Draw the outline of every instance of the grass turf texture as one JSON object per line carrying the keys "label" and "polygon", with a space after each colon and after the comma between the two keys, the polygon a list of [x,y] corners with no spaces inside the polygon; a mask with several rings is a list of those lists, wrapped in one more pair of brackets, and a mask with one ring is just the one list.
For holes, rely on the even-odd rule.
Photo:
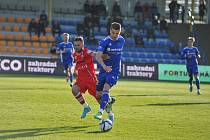
{"label": "grass turf texture", "polygon": [[85,96],[91,107],[92,111],[85,119],[81,120],[80,115],[83,107],[79,105],[72,95],[70,89],[66,83],[64,78],[59,77],[31,76],[24,77],[12,75],[0,75],[0,139],[7,140],[11,139],[20,140],[78,140],[146,140],[202,140],[209,140],[210,136],[210,85],[201,83],[202,95],[197,97],[195,89],[191,95],[188,91],[188,87],[187,83],[159,82],[132,81],[122,80],[118,82],[118,85],[111,90],[112,95],[116,96],[117,100],[114,106],[115,118],[115,123],[112,130],[105,133],[101,133],[99,128],[98,121],[93,118],[99,107],[93,97],[87,94]]}

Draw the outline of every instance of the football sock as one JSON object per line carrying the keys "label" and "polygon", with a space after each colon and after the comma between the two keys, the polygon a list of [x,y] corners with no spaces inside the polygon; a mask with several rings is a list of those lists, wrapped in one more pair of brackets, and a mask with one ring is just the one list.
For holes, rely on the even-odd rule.
{"label": "football sock", "polygon": [[193,82],[193,77],[191,75],[189,81],[190,86],[192,86]]}
{"label": "football sock", "polygon": [[200,89],[200,80],[197,79],[196,82],[197,89]]}
{"label": "football sock", "polygon": [[99,112],[103,113],[104,110],[109,100],[109,92],[107,91],[103,91],[102,94],[100,101],[100,108]]}
{"label": "football sock", "polygon": [[83,105],[84,108],[87,108],[89,105],[85,102]]}
{"label": "football sock", "polygon": [[79,94],[78,92],[76,96],[75,94],[75,97],[78,101],[79,103],[83,105],[83,104],[87,103],[86,102],[82,94],[79,92]]}
{"label": "football sock", "polygon": [[73,82],[73,74],[70,74],[69,78],[71,83]]}

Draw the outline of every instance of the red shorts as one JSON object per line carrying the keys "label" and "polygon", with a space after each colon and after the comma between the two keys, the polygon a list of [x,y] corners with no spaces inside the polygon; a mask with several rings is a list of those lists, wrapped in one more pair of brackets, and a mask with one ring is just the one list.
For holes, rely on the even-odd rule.
{"label": "red shorts", "polygon": [[80,93],[86,93],[84,92],[88,91],[90,95],[94,96],[96,99],[96,82],[90,79],[91,80],[77,80],[75,84],[75,85],[79,86],[80,90]]}

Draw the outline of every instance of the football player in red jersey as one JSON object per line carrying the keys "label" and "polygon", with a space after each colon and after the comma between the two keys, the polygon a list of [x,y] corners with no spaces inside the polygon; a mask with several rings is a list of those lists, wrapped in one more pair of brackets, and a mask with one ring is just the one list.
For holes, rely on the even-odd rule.
{"label": "football player in red jersey", "polygon": [[78,101],[84,108],[81,118],[85,118],[87,113],[91,111],[91,109],[83,96],[83,94],[87,91],[93,96],[94,96],[97,101],[99,102],[99,98],[101,98],[96,96],[96,85],[97,81],[94,66],[94,62],[93,58],[94,56],[93,52],[84,47],[84,41],[83,37],[76,37],[74,41],[74,43],[75,51],[73,55],[75,60],[76,65],[75,68],[75,73],[77,76],[76,81],[73,86],[72,88],[72,92],[74,96]]}

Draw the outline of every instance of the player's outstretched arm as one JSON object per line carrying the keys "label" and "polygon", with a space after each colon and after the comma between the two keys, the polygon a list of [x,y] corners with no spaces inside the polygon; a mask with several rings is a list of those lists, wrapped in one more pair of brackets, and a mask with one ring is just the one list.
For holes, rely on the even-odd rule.
{"label": "player's outstretched arm", "polygon": [[96,55],[96,60],[103,68],[106,72],[111,72],[112,68],[110,66],[106,66],[103,60],[103,53],[102,52],[98,52]]}
{"label": "player's outstretched arm", "polygon": [[[107,60],[111,58],[110,57],[108,54],[102,54],[102,58],[103,60]],[[93,52],[92,55],[93,56],[97,57],[96,56],[97,52]]]}

